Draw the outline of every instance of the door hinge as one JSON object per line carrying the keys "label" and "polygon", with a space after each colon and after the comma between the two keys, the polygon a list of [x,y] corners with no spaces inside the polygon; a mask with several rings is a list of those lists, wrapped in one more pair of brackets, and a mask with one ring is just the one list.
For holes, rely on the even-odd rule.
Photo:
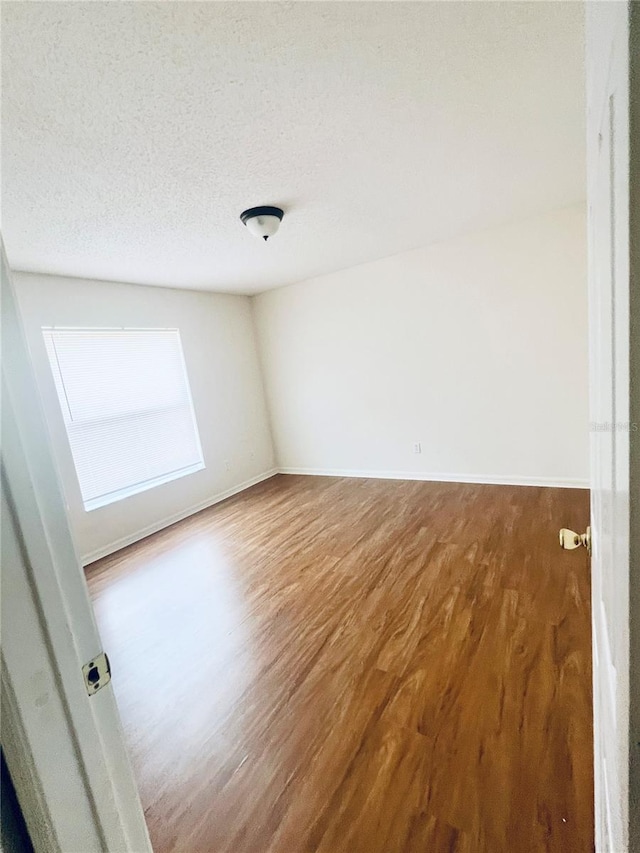
{"label": "door hinge", "polygon": [[91,696],[111,681],[111,673],[109,660],[106,653],[102,652],[84,665],[82,669],[87,693]]}

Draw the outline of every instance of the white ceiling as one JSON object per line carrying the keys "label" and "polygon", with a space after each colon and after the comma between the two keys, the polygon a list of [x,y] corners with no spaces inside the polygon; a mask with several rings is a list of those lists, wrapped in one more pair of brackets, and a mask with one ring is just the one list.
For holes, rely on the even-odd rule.
{"label": "white ceiling", "polygon": [[[112,2],[3,2],[3,231],[10,263],[16,269],[139,283],[253,293],[460,234],[584,200],[583,3],[453,2]],[[261,204],[281,205],[286,212],[279,234],[266,244],[249,234],[238,218],[244,208]]]}

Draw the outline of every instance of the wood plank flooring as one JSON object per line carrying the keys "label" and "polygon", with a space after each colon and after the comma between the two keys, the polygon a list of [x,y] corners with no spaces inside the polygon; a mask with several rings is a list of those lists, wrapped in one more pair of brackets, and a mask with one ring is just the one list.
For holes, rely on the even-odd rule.
{"label": "wood plank flooring", "polygon": [[593,851],[590,590],[587,554],[559,550],[556,531],[563,525],[582,532],[588,523],[588,492],[574,490],[415,482],[279,476],[90,566],[87,575],[104,644],[112,663],[114,685],[155,853],[508,853]]}

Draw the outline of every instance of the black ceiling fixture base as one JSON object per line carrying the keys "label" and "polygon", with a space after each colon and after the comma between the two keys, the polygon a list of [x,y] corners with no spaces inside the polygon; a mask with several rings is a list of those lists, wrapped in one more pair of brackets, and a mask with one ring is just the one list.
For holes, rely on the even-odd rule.
{"label": "black ceiling fixture base", "polygon": [[284,215],[284,211],[278,207],[268,206],[259,206],[245,210],[240,216],[240,218],[245,225],[248,219],[260,216],[275,216],[281,221]]}

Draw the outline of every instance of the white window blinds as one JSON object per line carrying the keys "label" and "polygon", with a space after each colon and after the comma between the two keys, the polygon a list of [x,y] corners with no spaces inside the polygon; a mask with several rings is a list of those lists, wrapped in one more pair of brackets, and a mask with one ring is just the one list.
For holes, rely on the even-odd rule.
{"label": "white window blinds", "polygon": [[203,460],[178,329],[113,330],[107,329],[42,329],[85,507],[90,510],[204,468]]}

